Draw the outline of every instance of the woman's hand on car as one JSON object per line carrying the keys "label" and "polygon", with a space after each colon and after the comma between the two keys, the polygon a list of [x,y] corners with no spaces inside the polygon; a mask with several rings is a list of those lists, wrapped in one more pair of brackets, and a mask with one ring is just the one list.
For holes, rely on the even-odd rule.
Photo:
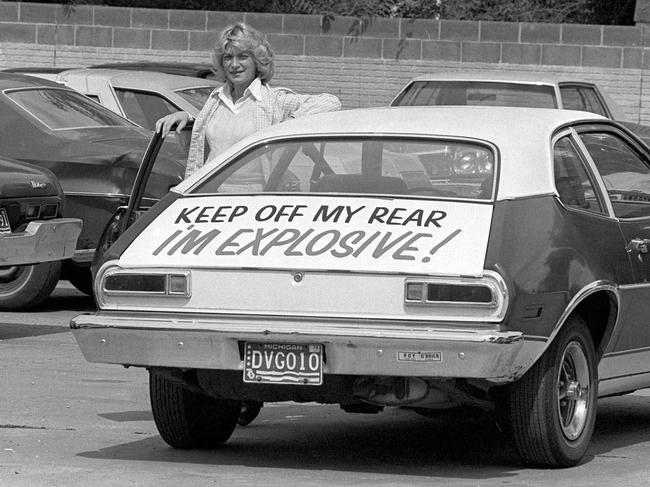
{"label": "woman's hand on car", "polygon": [[156,132],[160,132],[163,138],[175,127],[175,131],[180,134],[181,131],[186,125],[190,119],[190,116],[187,112],[181,111],[170,114],[157,120],[155,127]]}

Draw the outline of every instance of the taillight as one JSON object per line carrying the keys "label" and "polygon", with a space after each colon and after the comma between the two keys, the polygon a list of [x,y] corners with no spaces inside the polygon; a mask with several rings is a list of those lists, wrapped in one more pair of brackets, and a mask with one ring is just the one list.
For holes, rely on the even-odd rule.
{"label": "taillight", "polygon": [[500,319],[505,312],[508,296],[507,289],[503,280],[497,273],[490,271],[485,271],[485,276],[473,278],[436,277],[426,278],[410,278],[405,281],[404,294],[404,303],[408,306],[417,306],[441,310],[443,314],[448,315],[444,310],[456,309],[460,312],[459,316],[463,314],[462,309],[484,310],[485,316],[494,319]]}
{"label": "taillight", "polygon": [[137,273],[132,271],[126,272],[116,271],[118,272],[108,273],[103,277],[102,289],[106,294],[113,295],[150,295],[169,296],[190,297],[190,281],[188,272],[180,273],[149,272]]}

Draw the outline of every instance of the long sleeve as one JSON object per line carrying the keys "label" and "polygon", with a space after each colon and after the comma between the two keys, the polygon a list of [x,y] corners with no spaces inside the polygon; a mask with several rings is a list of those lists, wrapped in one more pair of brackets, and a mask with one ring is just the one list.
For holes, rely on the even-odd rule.
{"label": "long sleeve", "polygon": [[277,102],[282,108],[284,119],[292,117],[297,118],[318,113],[341,110],[341,102],[335,95],[324,93],[313,95],[305,95],[297,94],[284,88],[278,88],[274,90],[277,100]]}

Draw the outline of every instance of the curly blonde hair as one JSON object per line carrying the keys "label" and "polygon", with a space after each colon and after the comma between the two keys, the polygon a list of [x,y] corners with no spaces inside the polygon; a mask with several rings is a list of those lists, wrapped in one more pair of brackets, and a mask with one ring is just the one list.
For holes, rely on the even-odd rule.
{"label": "curly blonde hair", "polygon": [[261,32],[246,24],[239,22],[227,27],[221,32],[215,45],[212,57],[214,70],[218,79],[225,82],[226,78],[223,66],[223,56],[233,47],[240,51],[246,51],[250,53],[256,65],[257,77],[266,82],[270,81],[274,73],[274,56],[273,51]]}

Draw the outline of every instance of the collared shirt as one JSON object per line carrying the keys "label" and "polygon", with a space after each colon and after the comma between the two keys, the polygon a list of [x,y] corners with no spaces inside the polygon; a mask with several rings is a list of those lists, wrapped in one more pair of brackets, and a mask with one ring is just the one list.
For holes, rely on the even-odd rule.
{"label": "collared shirt", "polygon": [[[249,90],[249,97],[242,102],[247,103],[253,101],[254,111],[252,122],[255,131],[268,127],[292,117],[296,118],[316,113],[339,110],[341,106],[339,99],[333,95],[324,93],[316,95],[300,95],[286,88],[272,88],[266,83],[256,79],[251,84],[256,86]],[[212,160],[219,152],[211,150],[207,138],[207,128],[216,112],[224,109],[223,105],[228,103],[227,99],[220,97],[219,92],[225,96],[229,88],[225,87],[216,90],[212,93],[196,118],[192,131],[185,177],[189,176],[205,165],[206,159],[206,153],[209,152]],[[235,114],[231,111],[229,116],[237,116],[238,124],[243,116],[241,111]],[[246,128],[232,130],[248,131],[250,121],[245,121]],[[213,133],[222,134],[222,129],[215,130],[216,125],[213,125]],[[230,99],[231,108],[237,109],[237,104]],[[259,94],[259,99],[255,98]]]}
{"label": "collared shirt", "polygon": [[206,163],[210,162],[218,154],[235,143],[257,130],[256,117],[257,103],[261,102],[261,82],[257,77],[244,92],[242,97],[234,102],[231,96],[231,91],[227,84],[217,90],[216,95],[219,99],[219,105],[206,125],[206,138],[209,150]]}

